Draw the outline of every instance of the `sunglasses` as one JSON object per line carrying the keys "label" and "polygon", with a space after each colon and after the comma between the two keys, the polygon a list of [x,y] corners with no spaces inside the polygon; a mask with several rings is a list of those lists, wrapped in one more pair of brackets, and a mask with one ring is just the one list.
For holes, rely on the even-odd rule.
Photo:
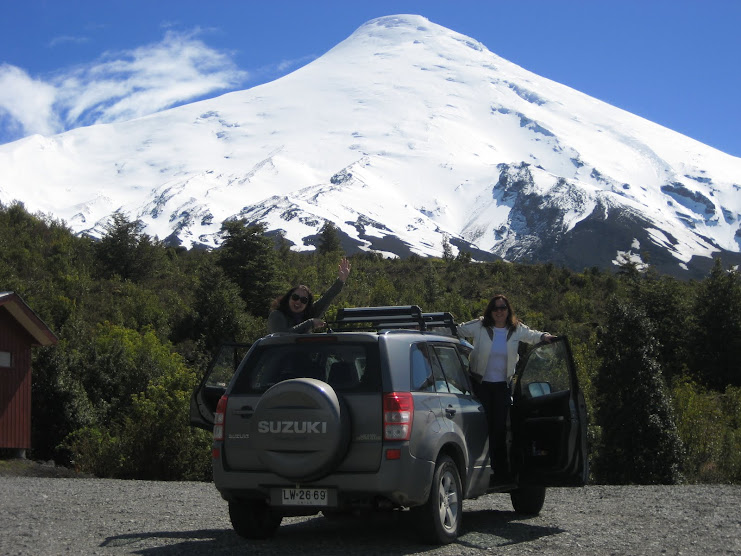
{"label": "sunglasses", "polygon": [[493,311],[504,311],[508,310],[508,307],[506,306],[499,306],[495,305],[493,309]]}
{"label": "sunglasses", "polygon": [[299,296],[298,294],[294,293],[290,296],[293,301],[299,301],[303,304],[307,304],[309,300],[308,297]]}

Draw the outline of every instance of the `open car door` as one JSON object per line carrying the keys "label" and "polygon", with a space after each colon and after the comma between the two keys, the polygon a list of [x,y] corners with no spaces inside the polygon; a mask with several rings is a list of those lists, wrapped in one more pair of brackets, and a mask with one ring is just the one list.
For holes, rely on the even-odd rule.
{"label": "open car door", "polygon": [[211,361],[203,378],[191,397],[190,406],[190,425],[202,428],[209,431],[213,431],[214,415],[218,401],[225,392],[238,366],[251,346],[250,344],[227,343],[221,345],[217,353]]}
{"label": "open car door", "polygon": [[584,486],[588,478],[587,428],[587,414],[585,400],[579,387],[571,351],[566,337],[560,337],[550,343],[537,344],[523,359],[516,373],[510,424],[512,433],[512,468],[518,475],[521,484],[534,484],[548,486]]}

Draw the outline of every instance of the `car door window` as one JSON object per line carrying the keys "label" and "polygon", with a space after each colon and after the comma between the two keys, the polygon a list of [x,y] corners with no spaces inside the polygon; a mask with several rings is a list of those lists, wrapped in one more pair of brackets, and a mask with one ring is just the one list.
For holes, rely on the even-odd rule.
{"label": "car door window", "polygon": [[569,359],[565,342],[555,342],[550,344],[544,345],[533,351],[528,358],[526,366],[519,378],[520,384],[520,390],[525,397],[534,398],[571,390],[571,376],[568,363]]}
{"label": "car door window", "polygon": [[218,401],[225,392],[233,377],[237,368],[250,346],[246,344],[226,343],[221,346],[218,352],[211,361],[208,369],[191,399],[190,418],[191,424],[212,431],[214,413],[216,409]]}
{"label": "car door window", "polygon": [[428,349],[433,350],[430,354],[430,361],[432,365],[434,381],[436,391],[440,393],[450,393],[451,391],[449,388],[447,379],[440,360],[432,347],[428,345]]}
{"label": "car door window", "polygon": [[455,347],[451,345],[450,346],[435,344],[433,348],[445,376],[450,393],[466,395],[471,393],[469,383],[465,374],[461,360]]}
{"label": "car door window", "polygon": [[412,391],[427,392],[434,392],[435,390],[432,366],[429,359],[429,353],[425,344],[413,344],[411,350]]}
{"label": "car door window", "polygon": [[470,377],[470,362],[469,358],[472,351],[471,346],[458,344],[456,346],[463,368],[466,377]]}

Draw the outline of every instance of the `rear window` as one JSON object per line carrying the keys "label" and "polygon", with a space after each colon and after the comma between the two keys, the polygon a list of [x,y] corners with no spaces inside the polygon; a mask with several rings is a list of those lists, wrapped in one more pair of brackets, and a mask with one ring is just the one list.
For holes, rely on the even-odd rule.
{"label": "rear window", "polygon": [[314,342],[283,345],[264,346],[255,349],[243,364],[231,392],[236,394],[262,393],[275,384],[282,381],[295,378],[313,378],[329,383],[337,392],[376,392],[381,390],[380,364],[377,344],[329,343]]}

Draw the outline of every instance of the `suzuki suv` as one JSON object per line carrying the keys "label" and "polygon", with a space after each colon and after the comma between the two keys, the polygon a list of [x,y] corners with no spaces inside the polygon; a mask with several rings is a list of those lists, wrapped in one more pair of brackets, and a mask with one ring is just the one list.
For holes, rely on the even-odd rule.
{"label": "suzuki suv", "polygon": [[495,492],[509,492],[515,511],[536,515],[541,510],[547,486],[583,486],[587,478],[586,410],[566,337],[535,346],[522,361],[513,381],[509,431],[512,484],[492,484],[486,419],[482,405],[475,394],[467,371],[472,345],[454,335],[456,328],[450,313],[424,313],[416,306],[341,309],[325,333],[305,334],[279,333],[262,338],[250,346],[224,345],[191,399],[191,424],[213,431],[213,477],[216,488],[228,503],[230,519],[236,532],[247,539],[272,537],[284,516],[323,514],[331,516],[362,510],[410,510],[424,540],[442,544],[454,541],[461,530],[464,500]]}

